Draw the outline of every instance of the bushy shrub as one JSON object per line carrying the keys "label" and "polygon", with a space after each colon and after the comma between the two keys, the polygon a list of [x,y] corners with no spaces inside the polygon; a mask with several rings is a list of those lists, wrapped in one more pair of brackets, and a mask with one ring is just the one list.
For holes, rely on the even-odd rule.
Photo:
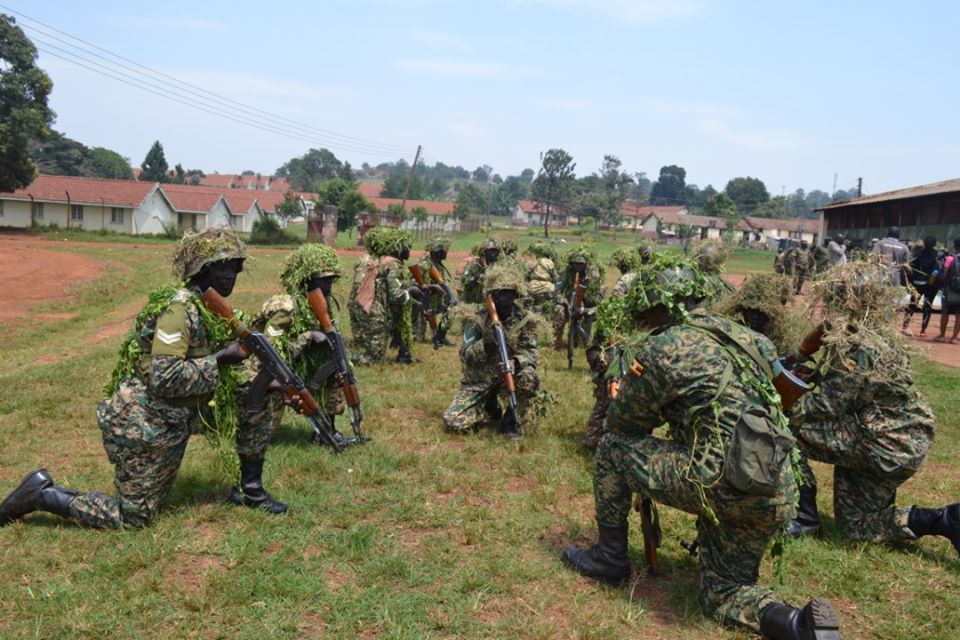
{"label": "bushy shrub", "polygon": [[254,222],[251,233],[248,240],[249,244],[259,244],[263,245],[278,244],[298,244],[301,240],[280,227],[279,223],[274,219],[270,217],[265,217]]}

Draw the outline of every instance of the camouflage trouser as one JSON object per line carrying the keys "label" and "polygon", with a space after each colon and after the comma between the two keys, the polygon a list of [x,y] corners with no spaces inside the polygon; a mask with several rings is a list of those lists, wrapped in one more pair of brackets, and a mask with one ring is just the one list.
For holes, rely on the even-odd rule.
{"label": "camouflage trouser", "polygon": [[800,466],[806,483],[816,487],[816,479],[805,458],[834,465],[834,513],[838,529],[845,535],[855,540],[879,542],[890,542],[907,540],[915,537],[907,525],[910,509],[895,506],[897,488],[915,473],[915,469],[902,468],[894,473],[884,473],[871,464],[859,445],[860,438],[840,421],[805,423],[794,429],[798,446],[805,457]]}
{"label": "camouflage trouser", "polygon": [[[505,401],[506,395],[501,378],[498,376],[487,383],[469,384],[465,383],[461,385],[448,408],[444,412],[443,418],[445,429],[450,432],[465,432],[482,427],[486,422],[500,419],[496,413],[499,408],[498,395]],[[536,370],[528,367],[520,370],[515,377],[519,419],[522,427],[531,423],[533,417],[532,402],[540,383]]]}
{"label": "camouflage trouser", "polygon": [[[691,467],[696,465],[688,448],[650,435],[630,437],[608,432],[600,441],[597,451],[594,483],[597,520],[613,526],[627,522],[633,492],[639,493],[658,502],[698,516],[697,523],[700,565],[700,605],[705,612],[724,624],[739,624],[759,632],[759,614],[765,607],[782,602],[771,590],[756,585],[763,555],[773,536],[794,514],[791,497],[795,492],[792,469],[787,464],[782,473],[783,492],[772,498],[750,496],[729,487],[723,482],[706,489],[691,479]],[[720,522],[715,523],[703,515],[705,499]]]}
{"label": "camouflage trouser", "polygon": [[368,364],[382,361],[385,357],[391,339],[392,325],[389,314],[366,314],[361,311],[355,311],[355,307],[351,304],[350,311],[353,340],[351,358],[355,364]]}
{"label": "camouflage trouser", "polygon": [[807,276],[807,270],[798,268],[794,272],[794,290],[798,293],[800,293]]}
{"label": "camouflage trouser", "polygon": [[595,403],[587,422],[582,440],[583,445],[591,449],[595,449],[605,432],[604,424],[607,411],[610,405],[610,399],[607,392],[606,385],[602,380],[598,385],[595,380]]}
{"label": "camouflage trouser", "polygon": [[114,395],[97,405],[97,418],[108,458],[115,466],[116,499],[101,493],[81,493],[70,503],[70,511],[73,518],[86,525],[99,528],[142,527],[150,521],[167,495],[175,479],[198,415],[197,409],[173,406],[160,400],[150,398],[143,383],[136,379],[124,381]]}
{"label": "camouflage trouser", "polygon": [[[555,339],[555,344],[559,345],[564,344],[564,328],[569,324],[570,318],[570,313],[566,304],[560,303],[554,305],[553,312],[553,327]],[[586,346],[589,342],[589,338],[594,318],[587,316],[581,318],[579,322],[584,330],[585,339],[579,337],[574,344],[579,347]]]}

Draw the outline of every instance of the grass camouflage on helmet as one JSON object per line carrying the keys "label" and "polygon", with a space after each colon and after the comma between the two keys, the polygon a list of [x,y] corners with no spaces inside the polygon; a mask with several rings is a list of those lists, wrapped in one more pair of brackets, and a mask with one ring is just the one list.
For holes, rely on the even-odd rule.
{"label": "grass camouflage on helmet", "polygon": [[503,262],[499,261],[488,267],[483,276],[483,292],[485,296],[495,291],[507,289],[516,291],[519,297],[526,295],[526,279],[522,269],[518,265],[513,262]]}
{"label": "grass camouflage on helmet", "polygon": [[642,265],[640,252],[631,247],[620,247],[613,252],[610,259],[610,264],[615,267],[623,274],[635,271]]}
{"label": "grass camouflage on helmet", "polygon": [[692,253],[693,257],[696,261],[703,272],[721,272],[725,263],[729,257],[730,251],[728,245],[718,240],[706,240],[696,245]]}
{"label": "grass camouflage on helmet", "polygon": [[525,249],[524,254],[540,258],[546,258],[550,259],[556,263],[558,259],[558,253],[554,244],[538,240],[533,242]]}
{"label": "grass camouflage on helmet", "polygon": [[451,241],[449,237],[442,235],[432,236],[426,246],[426,250],[429,252],[440,251],[448,251],[451,245]]}
{"label": "grass camouflage on helmet", "polygon": [[364,244],[371,255],[377,258],[390,255],[397,256],[405,249],[411,249],[413,242],[413,237],[409,231],[383,225],[368,230],[364,236]]}
{"label": "grass camouflage on helmet", "polygon": [[306,282],[313,276],[340,276],[342,269],[341,263],[334,249],[325,245],[313,243],[301,246],[291,253],[284,259],[280,279],[286,292],[293,295],[303,292]]}
{"label": "grass camouflage on helmet", "polygon": [[513,238],[508,237],[500,241],[500,246],[501,250],[505,255],[510,256],[516,255],[518,251],[518,245],[517,241]]}
{"label": "grass camouflage on helmet", "polygon": [[181,281],[186,281],[199,273],[208,264],[224,260],[239,259],[246,259],[246,250],[243,243],[232,229],[220,227],[212,227],[198,232],[186,231],[174,250],[173,261],[173,275]]}

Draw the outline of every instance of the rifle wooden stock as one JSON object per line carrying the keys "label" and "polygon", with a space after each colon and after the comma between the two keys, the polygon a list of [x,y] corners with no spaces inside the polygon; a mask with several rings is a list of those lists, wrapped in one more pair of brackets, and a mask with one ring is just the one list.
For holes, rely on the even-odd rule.
{"label": "rifle wooden stock", "polygon": [[825,323],[821,323],[804,337],[795,356],[778,359],[777,364],[774,369],[774,376],[773,383],[781,398],[781,406],[784,411],[789,410],[803,395],[811,390],[811,386],[798,376],[796,374],[797,365],[809,359],[822,347],[824,334],[826,329]]}
{"label": "rifle wooden stock", "polygon": [[335,330],[329,312],[329,308],[325,297],[320,289],[314,289],[307,294],[307,298],[308,304],[315,318],[319,323],[322,329],[325,333],[330,332]]}
{"label": "rifle wooden stock", "polygon": [[644,540],[644,555],[647,566],[650,573],[656,575],[658,572],[658,554],[657,550],[660,545],[660,541],[659,524],[656,520],[654,513],[654,505],[652,499],[648,498],[643,498],[640,502],[638,509],[641,515],[641,528]]}
{"label": "rifle wooden stock", "polygon": [[820,349],[822,345],[824,335],[826,328],[825,323],[821,323],[811,331],[803,340],[798,349],[797,360],[801,362],[808,359]]}
{"label": "rifle wooden stock", "polygon": [[[427,289],[422,269],[419,265],[411,265],[408,268],[419,288],[426,293]],[[426,316],[433,333],[434,331],[435,334],[438,328],[436,316],[432,314]],[[430,309],[432,310],[428,304],[422,307],[423,310]]]}
{"label": "rifle wooden stock", "polygon": [[431,278],[434,284],[439,285],[445,291],[448,298],[448,304],[452,306],[458,304],[458,301],[449,287],[445,282],[439,270],[436,266],[431,266],[428,271],[428,274]]}
{"label": "rifle wooden stock", "polygon": [[[247,337],[251,332],[248,327],[237,318],[236,318],[232,307],[227,300],[212,287],[208,287],[202,294],[201,299],[205,306],[211,311],[225,320],[236,338],[241,339]],[[242,344],[245,351],[249,354],[250,350],[246,345]]]}

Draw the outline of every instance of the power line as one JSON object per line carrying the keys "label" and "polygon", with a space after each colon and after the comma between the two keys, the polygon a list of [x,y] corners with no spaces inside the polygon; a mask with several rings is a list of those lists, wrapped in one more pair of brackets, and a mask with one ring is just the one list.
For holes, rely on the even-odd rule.
{"label": "power line", "polygon": [[[361,139],[322,129],[284,118],[178,79],[173,76],[150,68],[2,5],[4,9],[51,30],[148,71],[152,76],[140,77],[130,75],[113,67],[119,67],[143,75],[137,70],[29,25],[22,25],[34,33],[57,41],[85,54],[97,57],[113,66],[109,67],[45,40],[40,41],[45,46],[87,62],[95,68],[57,54],[49,49],[40,49],[48,54],[105,76],[159,96],[211,114],[227,118],[236,122],[288,137],[346,149],[355,152],[387,157],[408,152],[405,147]],[[178,97],[185,98],[185,94],[190,94],[189,102],[178,100],[167,94],[173,89]],[[191,102],[194,98],[205,101],[205,106],[215,110],[205,109]],[[271,121],[267,123],[252,121],[254,117]],[[132,79],[136,84],[125,81],[117,75]],[[332,140],[320,136],[333,136],[341,140]],[[160,76],[171,79],[173,83],[153,76]],[[170,89],[159,86],[155,83],[167,85]]]}

